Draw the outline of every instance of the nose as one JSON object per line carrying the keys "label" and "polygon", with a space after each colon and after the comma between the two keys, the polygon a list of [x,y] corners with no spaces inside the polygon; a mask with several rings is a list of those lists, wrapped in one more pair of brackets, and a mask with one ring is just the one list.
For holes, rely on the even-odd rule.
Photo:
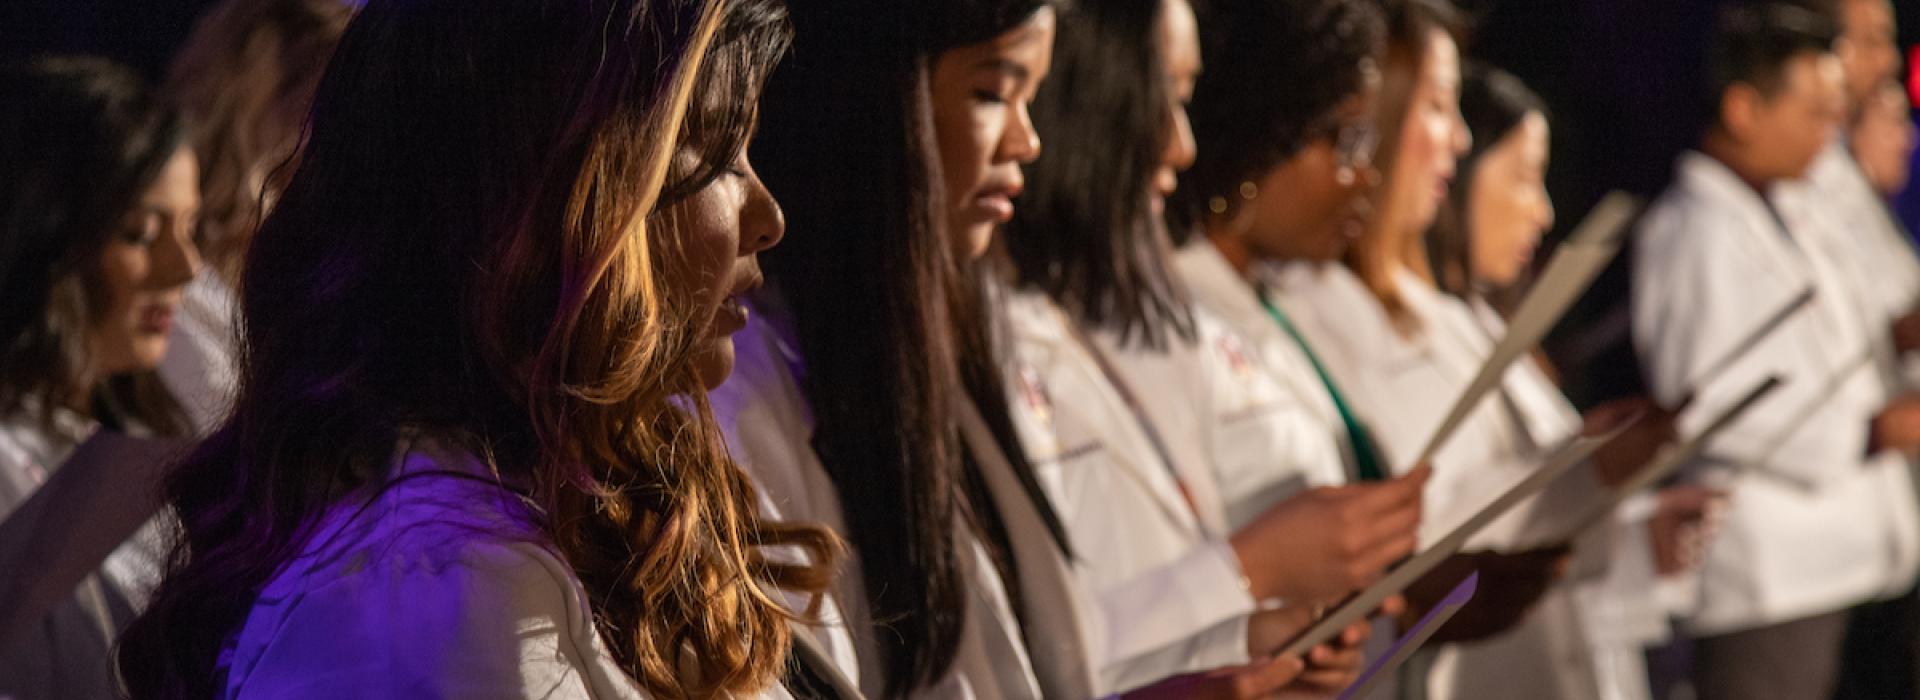
{"label": "nose", "polygon": [[776,199],[749,166],[748,173],[748,195],[740,218],[740,256],[746,256],[758,253],[774,247],[784,237],[785,229],[784,215]]}
{"label": "nose", "polygon": [[1013,110],[1013,117],[1003,135],[995,162],[1017,162],[1023,164],[1032,163],[1041,153],[1042,143],[1026,103],[1022,103]]}
{"label": "nose", "polygon": [[1170,132],[1165,151],[1162,155],[1162,163],[1177,172],[1185,171],[1193,164],[1197,156],[1197,145],[1188,116],[1184,108],[1175,103],[1169,103],[1167,121]]}
{"label": "nose", "polygon": [[1546,190],[1543,186],[1539,193],[1540,225],[1540,230],[1545,231],[1551,230],[1556,220],[1556,210]]}
{"label": "nose", "polygon": [[1471,131],[1460,111],[1456,108],[1453,112],[1451,127],[1452,128],[1454,157],[1458,158],[1463,157],[1472,149],[1472,136]]}
{"label": "nose", "polygon": [[196,223],[188,218],[172,222],[167,233],[156,240],[152,250],[151,287],[166,289],[181,286],[192,280],[199,272],[202,262],[198,249],[194,242],[194,233],[197,227]]}

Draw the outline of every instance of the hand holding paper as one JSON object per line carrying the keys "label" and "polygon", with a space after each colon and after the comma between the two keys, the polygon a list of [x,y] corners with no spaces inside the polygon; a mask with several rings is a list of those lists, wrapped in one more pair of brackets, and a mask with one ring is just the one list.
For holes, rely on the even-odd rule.
{"label": "hand holding paper", "polygon": [[1424,466],[1390,481],[1311,489],[1281,502],[1229,538],[1254,595],[1261,600],[1275,598],[1291,601],[1330,601],[1374,581],[1387,566],[1411,553],[1417,543],[1416,532],[1421,517],[1422,491],[1432,471]]}
{"label": "hand holding paper", "polygon": [[1783,382],[1776,376],[1769,376],[1748,390],[1740,399],[1717,414],[1706,426],[1683,443],[1669,446],[1631,478],[1590,504],[1572,521],[1574,525],[1559,537],[1559,541],[1571,541],[1584,531],[1608,517],[1619,504],[1632,494],[1654,486],[1664,480],[1688,462],[1698,457],[1710,439],[1781,386]]}
{"label": "hand holding paper", "polygon": [[1301,653],[1329,639],[1346,625],[1365,618],[1389,596],[1400,592],[1448,558],[1459,552],[1466,542],[1492,522],[1584,462],[1598,447],[1618,437],[1629,424],[1601,436],[1576,436],[1548,453],[1540,466],[1452,531],[1412,558],[1393,567],[1379,581],[1350,596],[1318,622],[1285,647],[1283,654]]}

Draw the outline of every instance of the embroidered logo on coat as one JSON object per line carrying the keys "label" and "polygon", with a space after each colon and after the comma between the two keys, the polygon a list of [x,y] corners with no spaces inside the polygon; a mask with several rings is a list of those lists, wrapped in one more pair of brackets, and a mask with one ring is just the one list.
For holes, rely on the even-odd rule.
{"label": "embroidered logo on coat", "polygon": [[1032,367],[1024,364],[1019,367],[1020,388],[1021,398],[1038,421],[1050,429],[1053,421],[1052,404],[1049,393],[1039,373]]}

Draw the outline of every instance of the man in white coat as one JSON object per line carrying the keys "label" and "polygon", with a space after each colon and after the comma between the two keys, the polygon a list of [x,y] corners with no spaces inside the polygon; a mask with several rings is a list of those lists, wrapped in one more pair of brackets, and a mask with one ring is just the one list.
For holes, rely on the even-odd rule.
{"label": "man in white coat", "polygon": [[[1722,532],[1705,554],[1699,605],[1687,623],[1698,639],[1695,680],[1702,699],[1826,698],[1834,684],[1847,607],[1902,590],[1911,583],[1917,557],[1914,495],[1908,471],[1891,451],[1920,447],[1920,402],[1891,395],[1872,369],[1869,352],[1887,330],[1863,323],[1841,265],[1767,195],[1779,182],[1803,177],[1843,117],[1842,68],[1831,50],[1836,32],[1832,18],[1777,0],[1725,13],[1711,51],[1714,118],[1697,151],[1681,155],[1673,184],[1643,219],[1636,246],[1633,309],[1635,343],[1653,395],[1668,406],[1693,393],[1697,410],[1681,418],[1683,435],[1764,375],[1777,374],[1788,384],[1716,438],[1689,474],[1728,489],[1731,503]],[[1711,379],[1701,376],[1742,336],[1807,287],[1816,291],[1812,304]]]}

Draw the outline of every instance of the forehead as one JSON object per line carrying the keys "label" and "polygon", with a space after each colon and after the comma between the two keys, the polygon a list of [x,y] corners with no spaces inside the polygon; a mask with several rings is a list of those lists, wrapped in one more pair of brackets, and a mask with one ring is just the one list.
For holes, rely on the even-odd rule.
{"label": "forehead", "polygon": [[1051,7],[1043,7],[1025,21],[985,41],[956,47],[947,53],[971,57],[986,63],[997,56],[1023,61],[1042,60],[1050,57],[1055,26],[1055,14]]}
{"label": "forehead", "polygon": [[1824,90],[1835,86],[1844,81],[1844,68],[1836,54],[1804,52],[1790,58],[1781,68],[1781,82],[1786,91],[1819,97]]}
{"label": "forehead", "polygon": [[1171,72],[1192,74],[1198,71],[1201,62],[1197,21],[1188,0],[1162,0],[1159,20],[1156,27],[1156,37]]}
{"label": "forehead", "polygon": [[1438,28],[1431,30],[1426,51],[1425,70],[1437,80],[1450,85],[1459,83],[1459,65],[1458,48],[1451,35]]}

